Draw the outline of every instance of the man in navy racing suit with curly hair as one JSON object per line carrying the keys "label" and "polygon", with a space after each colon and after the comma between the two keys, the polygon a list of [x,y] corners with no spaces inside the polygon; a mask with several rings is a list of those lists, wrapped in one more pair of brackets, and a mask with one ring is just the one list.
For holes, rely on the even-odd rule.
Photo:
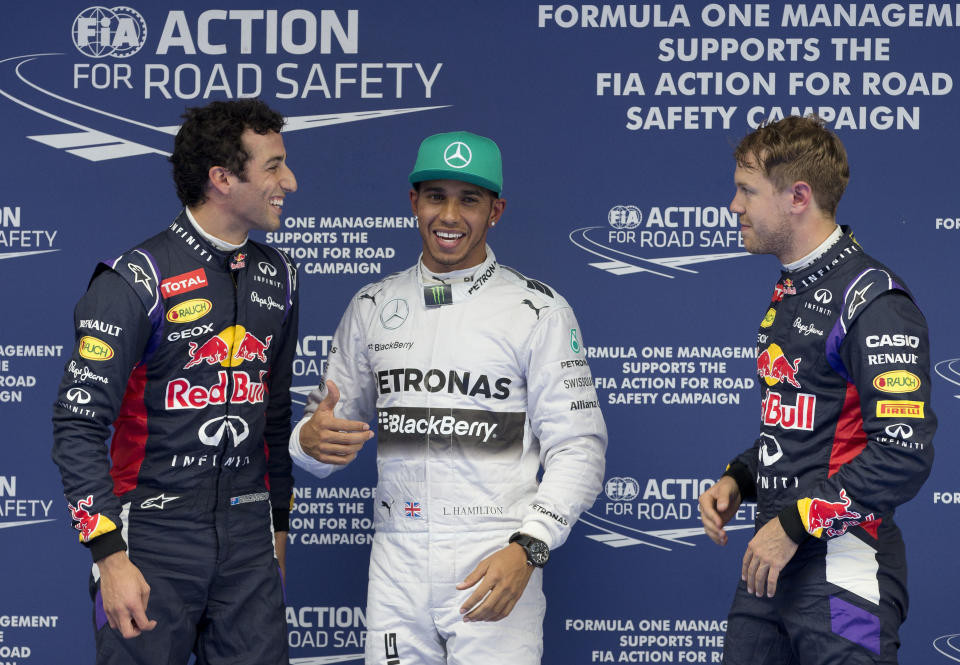
{"label": "man in navy racing suit with curly hair", "polygon": [[59,466],[74,525],[95,561],[93,589],[98,664],[185,664],[194,651],[200,664],[286,665],[288,658],[281,572],[292,490],[291,465],[287,448],[291,422],[289,388],[297,335],[298,300],[295,267],[285,254],[248,238],[248,231],[278,229],[285,195],[297,189],[279,133],[284,119],[257,99],[214,103],[187,111],[173,149],[174,178],[184,209],[166,230],[112,261],[99,264],[75,311],[76,344],[62,381],[54,411],[54,460]]}
{"label": "man in navy racing suit with curly hair", "polygon": [[848,228],[835,223],[836,208],[850,175],[845,150],[839,139],[816,118],[789,117],[752,132],[736,148],[735,196],[729,208],[739,214],[744,245],[750,253],[774,253],[784,266],[757,336],[757,369],[762,396],[761,434],[754,444],[731,462],[720,481],[700,496],[701,517],[707,534],[720,546],[728,541],[723,528],[744,501],[757,501],[756,533],[744,554],[740,581],[728,620],[723,662],[734,665],[897,663],[898,629],[907,614],[905,545],[893,518],[895,508],[915,496],[931,470],[936,419],[930,401],[929,349],[926,322],[901,278],[864,252]]}

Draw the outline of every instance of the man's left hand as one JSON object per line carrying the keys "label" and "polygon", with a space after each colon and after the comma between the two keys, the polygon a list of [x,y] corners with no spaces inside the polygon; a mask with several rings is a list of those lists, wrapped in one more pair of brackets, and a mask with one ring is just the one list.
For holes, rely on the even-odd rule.
{"label": "man's left hand", "polygon": [[478,585],[475,591],[460,608],[464,621],[498,621],[508,616],[521,596],[535,567],[527,563],[526,551],[516,543],[512,543],[482,560],[477,566],[456,588],[462,590]]}
{"label": "man's left hand", "polygon": [[746,583],[748,593],[761,597],[766,592],[767,597],[773,597],[775,593],[779,574],[794,555],[798,546],[784,531],[778,518],[774,517],[759,530],[748,544],[743,560],[741,577]]}

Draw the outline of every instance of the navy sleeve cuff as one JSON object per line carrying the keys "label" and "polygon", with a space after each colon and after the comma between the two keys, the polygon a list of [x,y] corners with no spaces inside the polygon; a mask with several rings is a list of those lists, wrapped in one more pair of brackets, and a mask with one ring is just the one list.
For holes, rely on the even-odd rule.
{"label": "navy sleeve cuff", "polygon": [[722,475],[732,477],[737,484],[741,495],[741,501],[756,501],[756,489],[754,481],[748,468],[740,462],[734,461],[729,464],[726,470]]}
{"label": "navy sleeve cuff", "polygon": [[273,528],[275,532],[280,531],[289,531],[289,510],[285,508],[273,508],[272,510]]}
{"label": "navy sleeve cuff", "polygon": [[806,530],[803,523],[798,509],[796,503],[791,503],[779,513],[778,518],[784,530],[794,543],[801,545],[810,535]]}
{"label": "navy sleeve cuff", "polygon": [[126,550],[126,544],[119,529],[115,529],[93,539],[87,543],[84,543],[90,551],[94,563],[116,552]]}

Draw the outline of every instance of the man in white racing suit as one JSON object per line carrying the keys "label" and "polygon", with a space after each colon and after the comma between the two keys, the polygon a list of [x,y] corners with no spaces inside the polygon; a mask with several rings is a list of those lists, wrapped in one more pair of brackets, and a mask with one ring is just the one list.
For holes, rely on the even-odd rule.
{"label": "man in white racing suit", "polygon": [[576,318],[567,302],[551,288],[498,263],[485,238],[504,212],[500,150],[492,140],[466,132],[433,135],[422,142],[411,178],[410,198],[424,244],[418,264],[364,288],[352,299],[335,334],[325,383],[311,394],[306,414],[291,436],[291,455],[297,464],[321,478],[351,461],[371,434],[366,423],[377,416],[379,482],[375,502],[375,533],[369,572],[366,662],[412,664],[467,663],[540,664],[545,603],[542,591],[542,567],[601,489],[607,435]]}

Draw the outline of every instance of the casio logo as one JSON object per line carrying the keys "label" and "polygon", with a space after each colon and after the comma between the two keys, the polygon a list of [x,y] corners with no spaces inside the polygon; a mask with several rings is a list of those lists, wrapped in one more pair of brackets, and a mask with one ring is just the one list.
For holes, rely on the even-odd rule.
{"label": "casio logo", "polygon": [[866,345],[871,348],[886,347],[909,347],[915,349],[919,347],[919,338],[911,335],[897,334],[892,335],[884,334],[882,335],[870,335],[866,337]]}

